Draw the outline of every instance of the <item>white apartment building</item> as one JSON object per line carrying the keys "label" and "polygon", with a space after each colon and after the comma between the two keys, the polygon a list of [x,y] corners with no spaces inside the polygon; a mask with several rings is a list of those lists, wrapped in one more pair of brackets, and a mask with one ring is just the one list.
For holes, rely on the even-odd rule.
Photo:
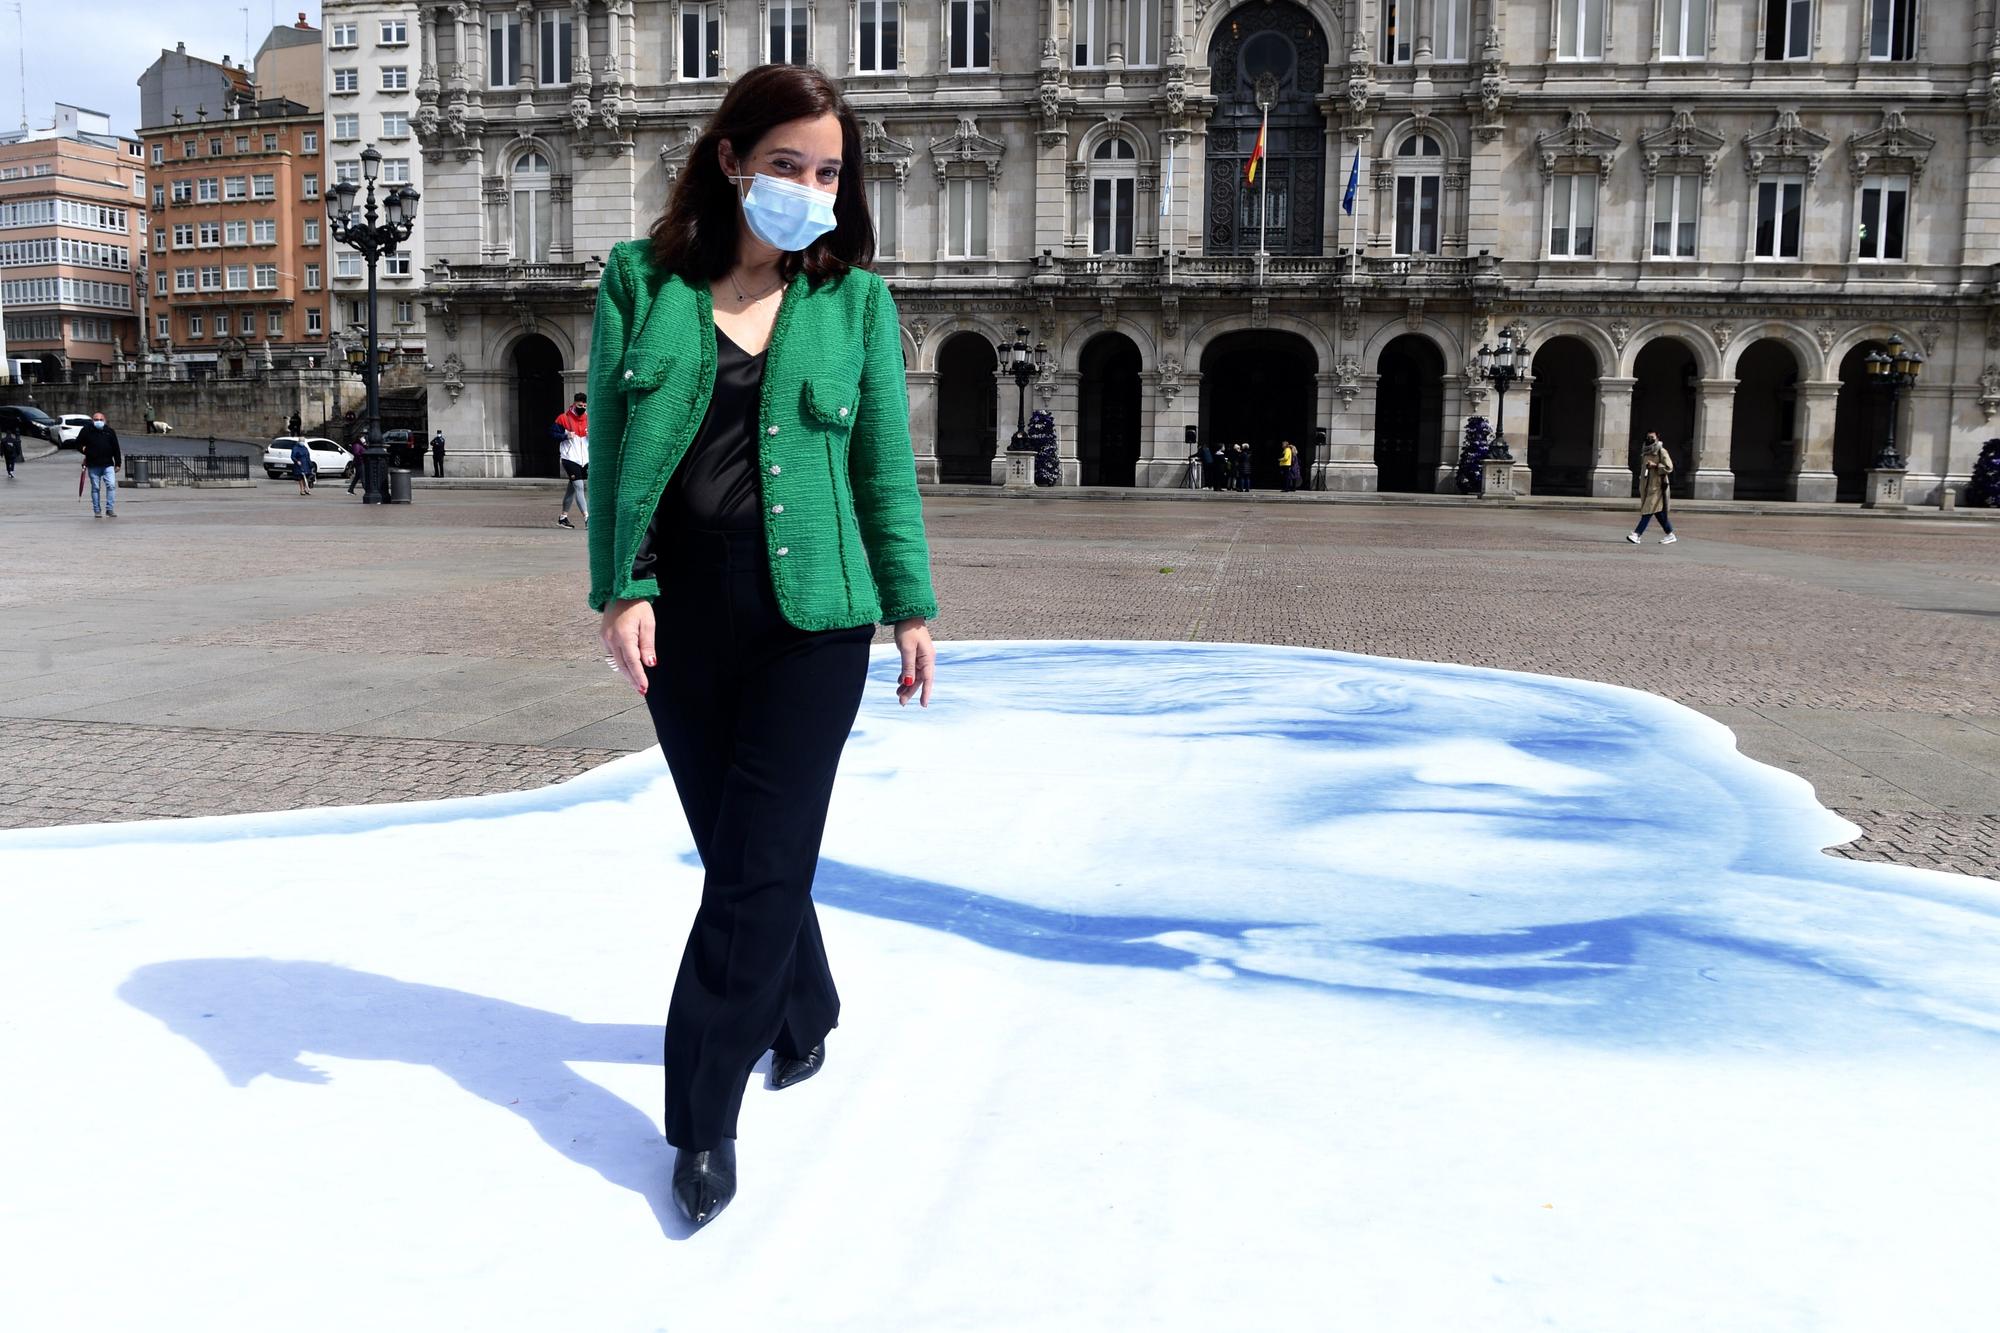
{"label": "white apartment building", "polygon": [[[1709,498],[1858,499],[1892,402],[1865,369],[1892,336],[1928,360],[1894,410],[1912,501],[1964,480],[2000,406],[2000,26],[1991,0],[491,0],[418,6],[415,120],[427,169],[431,410],[465,471],[554,474],[546,422],[587,375],[594,287],[610,245],[646,233],[727,82],[766,60],[815,64],[840,80],[860,117],[880,258],[902,315],[918,470],[926,481],[992,481],[1019,409],[1013,377],[997,373],[996,347],[1024,325],[1051,353],[1027,400],[1055,417],[1067,483],[1177,485],[1194,436],[1253,444],[1259,486],[1272,482],[1280,440],[1304,446],[1314,482],[1329,489],[1427,491],[1447,486],[1467,418],[1497,414],[1476,355],[1506,330],[1532,349],[1501,422],[1533,494],[1627,495],[1633,444],[1650,428],[1676,445],[1679,489]],[[1268,148],[1255,184],[1245,169],[1268,113]]]}
{"label": "white apartment building", "polygon": [[[417,4],[379,0],[324,0],[321,19],[324,34],[326,163],[329,186],[348,179],[362,183],[362,151],[371,144],[384,157],[376,195],[405,184],[424,192],[424,157],[413,127],[419,66]],[[420,202],[416,230],[395,256],[383,258],[377,269],[380,345],[419,353],[425,348],[424,245],[428,207]],[[336,341],[365,338],[367,282],[365,265],[359,252],[332,241],[328,255],[332,338]]]}

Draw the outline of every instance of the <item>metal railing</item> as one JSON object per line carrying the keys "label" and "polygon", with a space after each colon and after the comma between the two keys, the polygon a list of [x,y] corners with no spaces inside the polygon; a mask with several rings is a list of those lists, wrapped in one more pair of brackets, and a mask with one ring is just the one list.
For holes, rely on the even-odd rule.
{"label": "metal railing", "polygon": [[251,458],[240,455],[198,455],[126,454],[123,458],[123,475],[127,484],[180,485],[193,486],[250,480]]}
{"label": "metal railing", "polygon": [[[1455,287],[1469,284],[1475,273],[1474,261],[1465,257],[1415,256],[1362,256],[1358,274],[1350,256],[1301,256],[1273,254],[1263,258],[1263,286],[1329,286],[1356,282],[1376,286]],[[1259,258],[1253,255],[1177,255],[1170,268],[1160,256],[1056,256],[1053,267],[1066,280],[1084,284],[1115,285],[1162,282],[1170,273],[1175,284],[1233,286],[1258,284]]]}

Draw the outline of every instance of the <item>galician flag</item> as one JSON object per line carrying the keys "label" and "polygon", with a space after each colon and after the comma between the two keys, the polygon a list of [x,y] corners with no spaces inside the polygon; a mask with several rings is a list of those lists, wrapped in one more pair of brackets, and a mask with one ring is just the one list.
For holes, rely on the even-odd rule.
{"label": "galician flag", "polygon": [[1342,211],[1352,216],[1354,211],[1358,186],[1359,145],[1358,144],[1342,202]]}
{"label": "galician flag", "polygon": [[1257,139],[1247,165],[1246,176],[1246,183],[1255,184],[1259,165],[1265,155],[1268,120],[1268,108],[1263,114]]}

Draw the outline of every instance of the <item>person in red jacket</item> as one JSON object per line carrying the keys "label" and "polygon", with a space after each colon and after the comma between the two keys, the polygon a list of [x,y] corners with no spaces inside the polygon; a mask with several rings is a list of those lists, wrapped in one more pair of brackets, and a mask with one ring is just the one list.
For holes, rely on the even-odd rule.
{"label": "person in red jacket", "polygon": [[560,466],[567,482],[562,502],[562,511],[557,521],[559,526],[570,528],[569,510],[573,499],[588,526],[588,506],[586,486],[588,467],[588,427],[585,394],[578,392],[567,409],[554,422],[563,435],[559,448]]}

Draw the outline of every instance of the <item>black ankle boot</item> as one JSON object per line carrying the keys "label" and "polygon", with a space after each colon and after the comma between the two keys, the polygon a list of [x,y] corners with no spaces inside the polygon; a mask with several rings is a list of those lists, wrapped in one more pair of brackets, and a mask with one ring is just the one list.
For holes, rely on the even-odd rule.
{"label": "black ankle boot", "polygon": [[784,1057],[773,1053],[771,1070],[772,1088],[782,1089],[803,1081],[819,1071],[823,1064],[825,1056],[825,1046],[823,1041],[801,1058]]}
{"label": "black ankle boot", "polygon": [[672,1181],[672,1188],[676,1203],[690,1222],[697,1226],[703,1225],[719,1213],[732,1200],[736,1187],[736,1162],[734,1140],[724,1138],[715,1149],[699,1151],[677,1150]]}

